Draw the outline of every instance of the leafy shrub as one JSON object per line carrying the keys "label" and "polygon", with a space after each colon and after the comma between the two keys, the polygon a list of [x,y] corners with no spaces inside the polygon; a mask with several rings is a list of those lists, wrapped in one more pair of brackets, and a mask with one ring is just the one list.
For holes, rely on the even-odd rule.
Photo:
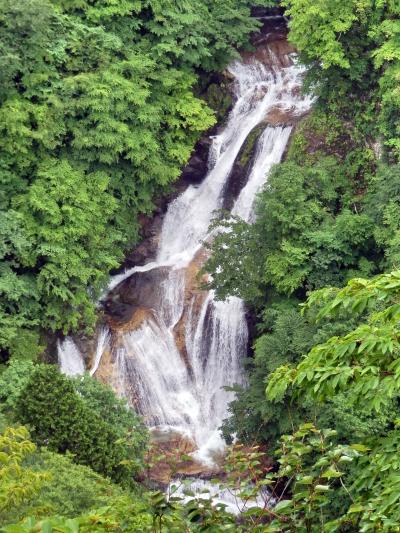
{"label": "leafy shrub", "polygon": [[2,408],[9,411],[15,409],[19,396],[26,385],[35,369],[33,362],[26,360],[18,360],[11,359],[4,371],[0,375],[0,401],[3,403]]}
{"label": "leafy shrub", "polygon": [[74,464],[71,457],[51,452],[44,448],[25,459],[22,467],[38,474],[45,474],[46,478],[38,492],[27,502],[15,503],[2,513],[2,523],[9,523],[16,522],[27,516],[32,515],[43,517],[51,515],[60,515],[71,518],[103,506],[110,500],[124,495],[124,491],[86,466]]}
{"label": "leafy shrub", "polygon": [[133,461],[137,461],[137,467],[143,466],[141,459],[149,437],[148,431],[140,417],[128,406],[126,400],[118,398],[113,390],[108,386],[93,378],[87,374],[81,377],[77,377],[72,380],[75,389],[84,402],[88,409],[95,413],[112,428],[118,434],[119,438],[125,439],[126,443],[130,448],[130,454]]}
{"label": "leafy shrub", "polygon": [[60,373],[56,367],[49,365],[41,365],[35,369],[28,382],[18,398],[16,406],[16,414],[19,420],[32,428],[32,436],[37,444],[47,446],[52,450],[62,453],[69,452],[73,455],[76,462],[90,466],[95,471],[118,481],[130,482],[132,476],[137,470],[137,465],[141,459],[140,451],[136,449],[137,457],[131,457],[131,451],[125,440],[120,438],[120,433],[87,406],[82,398],[76,393],[72,382]]}

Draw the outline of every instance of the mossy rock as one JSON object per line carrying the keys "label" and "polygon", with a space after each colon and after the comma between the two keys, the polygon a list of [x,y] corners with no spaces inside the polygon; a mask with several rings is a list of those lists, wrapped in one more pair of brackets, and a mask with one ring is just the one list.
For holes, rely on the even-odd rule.
{"label": "mossy rock", "polygon": [[352,131],[341,120],[334,116],[325,113],[318,110],[315,110],[299,123],[293,136],[288,152],[288,160],[300,163],[314,164],[323,154],[333,155],[337,157],[344,158],[348,150],[352,148],[354,143],[351,138]]}
{"label": "mossy rock", "polygon": [[266,127],[266,124],[262,123],[254,128],[250,133],[246,139],[239,153],[237,160],[243,168],[248,165],[253,154],[256,143],[258,139]]}
{"label": "mossy rock", "polygon": [[220,121],[226,116],[232,105],[232,97],[230,93],[228,88],[225,83],[219,84],[213,83],[208,86],[205,94],[205,98],[210,108],[214,110],[216,114],[217,120]]}
{"label": "mossy rock", "polygon": [[229,210],[232,208],[234,201],[238,196],[241,190],[244,186],[247,180],[250,167],[254,153],[256,144],[258,139],[266,127],[266,124],[260,124],[251,131],[243,145],[236,159],[225,187],[223,208]]}

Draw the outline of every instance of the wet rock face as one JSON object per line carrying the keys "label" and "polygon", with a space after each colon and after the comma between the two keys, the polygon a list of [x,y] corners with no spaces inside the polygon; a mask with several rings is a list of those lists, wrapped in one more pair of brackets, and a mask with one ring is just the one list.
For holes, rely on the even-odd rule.
{"label": "wet rock face", "polygon": [[[153,310],[161,308],[162,292],[153,290],[156,287],[160,287],[170,274],[170,269],[166,267],[159,267],[145,272],[136,272],[110,292],[103,305],[106,312],[108,322],[112,330],[122,330],[137,329],[148,316],[153,314]],[[194,297],[195,301],[195,309],[200,308],[207,293],[200,286],[199,272],[207,257],[207,251],[203,248],[196,255],[192,261],[185,269],[184,280],[183,313],[181,319],[175,327],[174,332],[176,338],[181,340],[178,344],[184,345],[184,330],[189,303]]]}
{"label": "wet rock face", "polygon": [[132,321],[135,313],[139,310],[147,309],[148,310],[156,309],[160,307],[160,293],[153,288],[160,285],[168,276],[169,269],[160,267],[146,272],[137,272],[124,281],[109,294],[104,305],[106,311],[111,319],[114,326],[121,325]]}
{"label": "wet rock face", "polygon": [[287,34],[273,34],[270,41],[268,41],[268,46],[263,45],[258,47],[254,52],[246,52],[242,54],[244,61],[251,61],[255,59],[268,66],[287,67],[291,66],[290,54],[295,53],[295,49],[287,40]]}
{"label": "wet rock face", "polygon": [[254,46],[258,47],[264,44],[270,43],[278,38],[286,39],[288,31],[287,26],[287,22],[284,16],[284,10],[281,8],[269,8],[257,6],[252,8],[252,15],[260,21],[262,25],[258,32],[254,33],[251,37],[251,41]]}
{"label": "wet rock face", "polygon": [[[188,477],[202,475],[200,476],[210,478],[220,473],[221,469],[219,466],[208,468],[203,464],[193,459],[189,460],[188,455],[196,451],[196,444],[189,438],[176,432],[164,432],[156,430],[152,432],[152,441],[153,445],[148,455],[148,463],[155,465],[148,469],[146,476],[148,480],[152,481],[166,488],[172,480],[178,476]],[[161,455],[162,459],[153,460]]]}
{"label": "wet rock face", "polygon": [[195,184],[200,183],[207,174],[208,166],[208,156],[211,144],[211,138],[208,136],[203,138],[198,142],[192,155],[182,173],[181,180],[187,184]]}

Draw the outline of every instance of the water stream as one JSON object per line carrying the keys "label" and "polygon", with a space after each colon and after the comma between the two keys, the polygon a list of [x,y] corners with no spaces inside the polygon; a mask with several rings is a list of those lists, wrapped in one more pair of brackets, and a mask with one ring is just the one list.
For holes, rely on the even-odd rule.
{"label": "water stream", "polygon": [[171,497],[178,498],[184,503],[193,499],[202,500],[212,500],[214,507],[219,504],[223,504],[226,511],[236,515],[240,514],[254,507],[269,508],[276,502],[267,489],[261,492],[254,498],[245,500],[240,497],[240,491],[233,489],[229,489],[221,485],[216,484],[200,479],[186,479],[183,484],[182,480],[177,480],[170,483],[167,496]]}
{"label": "water stream", "polygon": [[[225,447],[218,428],[227,414],[227,407],[234,394],[224,390],[223,386],[244,383],[242,362],[247,350],[248,335],[244,303],[238,297],[216,302],[213,292],[191,291],[188,285],[188,271],[197,261],[215,211],[223,206],[229,176],[240,151],[248,136],[254,128],[265,121],[269,113],[278,110],[289,117],[287,123],[308,110],[312,102],[311,97],[302,95],[300,91],[303,70],[288,57],[278,58],[271,53],[272,61],[267,66],[255,59],[234,62],[228,69],[234,78],[235,103],[224,128],[213,140],[210,152],[208,174],[199,186],[190,186],[170,204],[164,219],[156,259],[143,266],[133,268],[110,280],[109,290],[131,276],[150,275],[153,296],[151,310],[136,329],[120,332],[118,344],[113,348],[115,388],[132,402],[144,417],[147,425],[161,431],[177,431],[186,435],[195,442],[197,448],[196,457],[206,464],[212,464],[214,457]],[[257,194],[264,185],[271,167],[281,160],[292,129],[291,125],[271,127],[267,126],[259,138],[246,184],[235,201],[232,213],[250,222],[254,220],[254,202]],[[59,353],[61,369],[66,372],[79,373],[82,369],[77,362],[75,346],[68,339],[60,346]],[[92,374],[96,373],[105,346],[110,346],[108,331],[103,330],[99,336]]]}

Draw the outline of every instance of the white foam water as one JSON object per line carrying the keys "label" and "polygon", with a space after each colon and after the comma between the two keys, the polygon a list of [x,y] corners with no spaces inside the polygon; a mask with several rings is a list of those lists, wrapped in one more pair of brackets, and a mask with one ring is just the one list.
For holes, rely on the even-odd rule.
{"label": "white foam water", "polygon": [[100,331],[97,338],[97,345],[92,368],[89,371],[89,373],[92,377],[96,373],[100,364],[103,355],[105,350],[109,348],[110,336],[109,331],[107,327],[103,327]]}
{"label": "white foam water", "polygon": [[200,500],[212,500],[213,506],[223,505],[226,511],[233,514],[238,515],[254,507],[263,508],[268,508],[275,504],[274,499],[267,490],[260,492],[255,498],[249,499],[244,499],[240,497],[240,491],[224,487],[206,480],[198,479],[188,479],[183,482],[180,480],[175,480],[170,483],[167,494],[168,498],[177,498],[184,503],[194,499]]}
{"label": "white foam water", "polygon": [[84,374],[85,369],[85,365],[83,356],[73,340],[69,337],[66,337],[63,341],[58,340],[57,344],[58,350],[58,356],[60,371],[65,374],[71,376],[75,376]]}

